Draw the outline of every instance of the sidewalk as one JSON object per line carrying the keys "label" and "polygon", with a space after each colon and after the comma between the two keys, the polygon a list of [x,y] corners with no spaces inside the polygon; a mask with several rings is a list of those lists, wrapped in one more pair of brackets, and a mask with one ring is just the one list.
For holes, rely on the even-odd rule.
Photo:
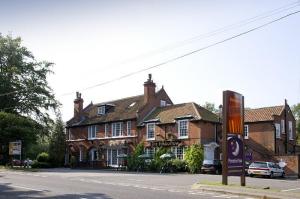
{"label": "sidewalk", "polygon": [[300,199],[300,192],[282,192],[281,190],[273,189],[269,187],[267,187],[267,189],[260,187],[251,186],[247,185],[246,187],[242,187],[237,184],[223,185],[217,182],[211,182],[207,183],[198,183],[194,185],[193,184],[193,189],[198,189],[196,190],[215,192],[226,194],[231,194],[249,197],[268,199],[270,198],[275,199]]}

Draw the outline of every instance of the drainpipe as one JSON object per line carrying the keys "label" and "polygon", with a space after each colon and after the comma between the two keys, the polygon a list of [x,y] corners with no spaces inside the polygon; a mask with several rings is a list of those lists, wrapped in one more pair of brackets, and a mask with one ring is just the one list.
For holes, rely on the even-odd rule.
{"label": "drainpipe", "polygon": [[286,109],[287,105],[287,101],[285,98],[284,113],[284,118],[285,122],[284,123],[285,127],[286,141],[286,145],[285,150],[286,148],[285,152],[287,155],[288,151],[288,137],[287,122],[287,116]]}

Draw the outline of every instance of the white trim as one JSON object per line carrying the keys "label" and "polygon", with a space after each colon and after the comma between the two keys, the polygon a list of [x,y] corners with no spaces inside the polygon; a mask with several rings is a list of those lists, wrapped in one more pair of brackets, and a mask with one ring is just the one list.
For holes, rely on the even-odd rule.
{"label": "white trim", "polygon": [[280,123],[276,123],[274,124],[275,126],[275,130],[276,138],[280,138],[281,130]]}
{"label": "white trim", "polygon": [[[147,126],[146,131],[146,140],[155,140],[155,123],[147,123],[146,128]],[[152,137],[150,138],[148,137],[149,129],[149,125],[153,125],[153,139]]]}
{"label": "white trim", "polygon": [[293,137],[293,125],[292,121],[289,121],[288,125],[289,123],[288,127],[289,129],[288,130],[289,136],[289,140],[294,140]]}
{"label": "white trim", "polygon": [[285,134],[285,120],[283,119],[281,119],[281,133],[284,134]]}
{"label": "white trim", "polygon": [[105,105],[102,105],[98,107],[97,114],[100,115],[105,115],[106,114]]}
{"label": "white trim", "polygon": [[88,139],[91,140],[97,137],[97,125],[90,125],[92,126],[88,126]]}
{"label": "white trim", "polygon": [[[139,137],[137,135],[133,135],[131,136],[126,136],[112,137],[103,138],[99,138],[89,139],[92,140],[104,140],[115,139],[130,138],[134,138]],[[77,142],[87,140],[85,139],[76,139],[74,140],[67,140],[65,141],[72,142]]]}
{"label": "white trim", "polygon": [[104,127],[105,129],[104,128],[105,132],[105,138],[109,137],[108,136],[109,130],[109,124],[106,123]]}
{"label": "white trim", "polygon": [[[189,130],[189,120],[185,119],[181,120],[178,120],[178,130],[177,128],[178,132],[178,139],[187,139],[188,138]],[[180,136],[180,123],[182,122],[186,122],[186,134],[188,134],[184,136]]]}
{"label": "white trim", "polygon": [[82,146],[80,146],[79,149],[79,162],[82,162],[83,160],[83,155]]}
{"label": "white trim", "polygon": [[[116,123],[112,123],[111,128],[111,133],[112,131],[111,136],[114,137],[112,138],[119,137],[123,136],[123,128],[122,130],[123,127],[122,122],[114,122]],[[121,125],[119,126],[120,128],[119,135],[116,135],[117,133],[117,131],[115,132],[114,131],[116,127],[116,125]],[[113,134],[115,133],[115,135]]]}
{"label": "white trim", "polygon": [[[132,129],[132,125],[131,121],[127,121],[126,126],[127,124],[126,132],[127,130],[127,137],[128,135],[131,136]],[[130,128],[129,129],[129,127],[130,127]]]}

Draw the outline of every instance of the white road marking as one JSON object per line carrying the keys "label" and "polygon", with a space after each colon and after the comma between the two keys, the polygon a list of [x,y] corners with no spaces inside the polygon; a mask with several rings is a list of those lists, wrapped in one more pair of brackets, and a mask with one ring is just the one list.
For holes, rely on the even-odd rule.
{"label": "white road marking", "polygon": [[44,190],[35,189],[27,187],[14,185],[7,185],[11,187],[18,188],[28,190],[40,192],[43,192]]}
{"label": "white road marking", "polygon": [[222,194],[224,195],[220,195],[212,196],[217,198],[221,197],[220,198],[228,197],[230,195]]}
{"label": "white road marking", "polygon": [[291,189],[281,190],[281,192],[285,192],[297,190],[300,190],[300,188],[295,188]]}

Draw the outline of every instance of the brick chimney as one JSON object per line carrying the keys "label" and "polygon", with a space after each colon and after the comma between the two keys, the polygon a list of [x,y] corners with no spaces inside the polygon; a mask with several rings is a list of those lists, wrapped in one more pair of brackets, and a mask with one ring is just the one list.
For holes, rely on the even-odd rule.
{"label": "brick chimney", "polygon": [[74,117],[78,117],[81,113],[83,109],[83,99],[81,98],[81,94],[82,93],[76,92],[76,99],[74,101]]}
{"label": "brick chimney", "polygon": [[144,104],[146,104],[154,100],[155,98],[155,91],[156,85],[153,81],[152,79],[152,75],[150,74],[148,75],[148,79],[144,84]]}

